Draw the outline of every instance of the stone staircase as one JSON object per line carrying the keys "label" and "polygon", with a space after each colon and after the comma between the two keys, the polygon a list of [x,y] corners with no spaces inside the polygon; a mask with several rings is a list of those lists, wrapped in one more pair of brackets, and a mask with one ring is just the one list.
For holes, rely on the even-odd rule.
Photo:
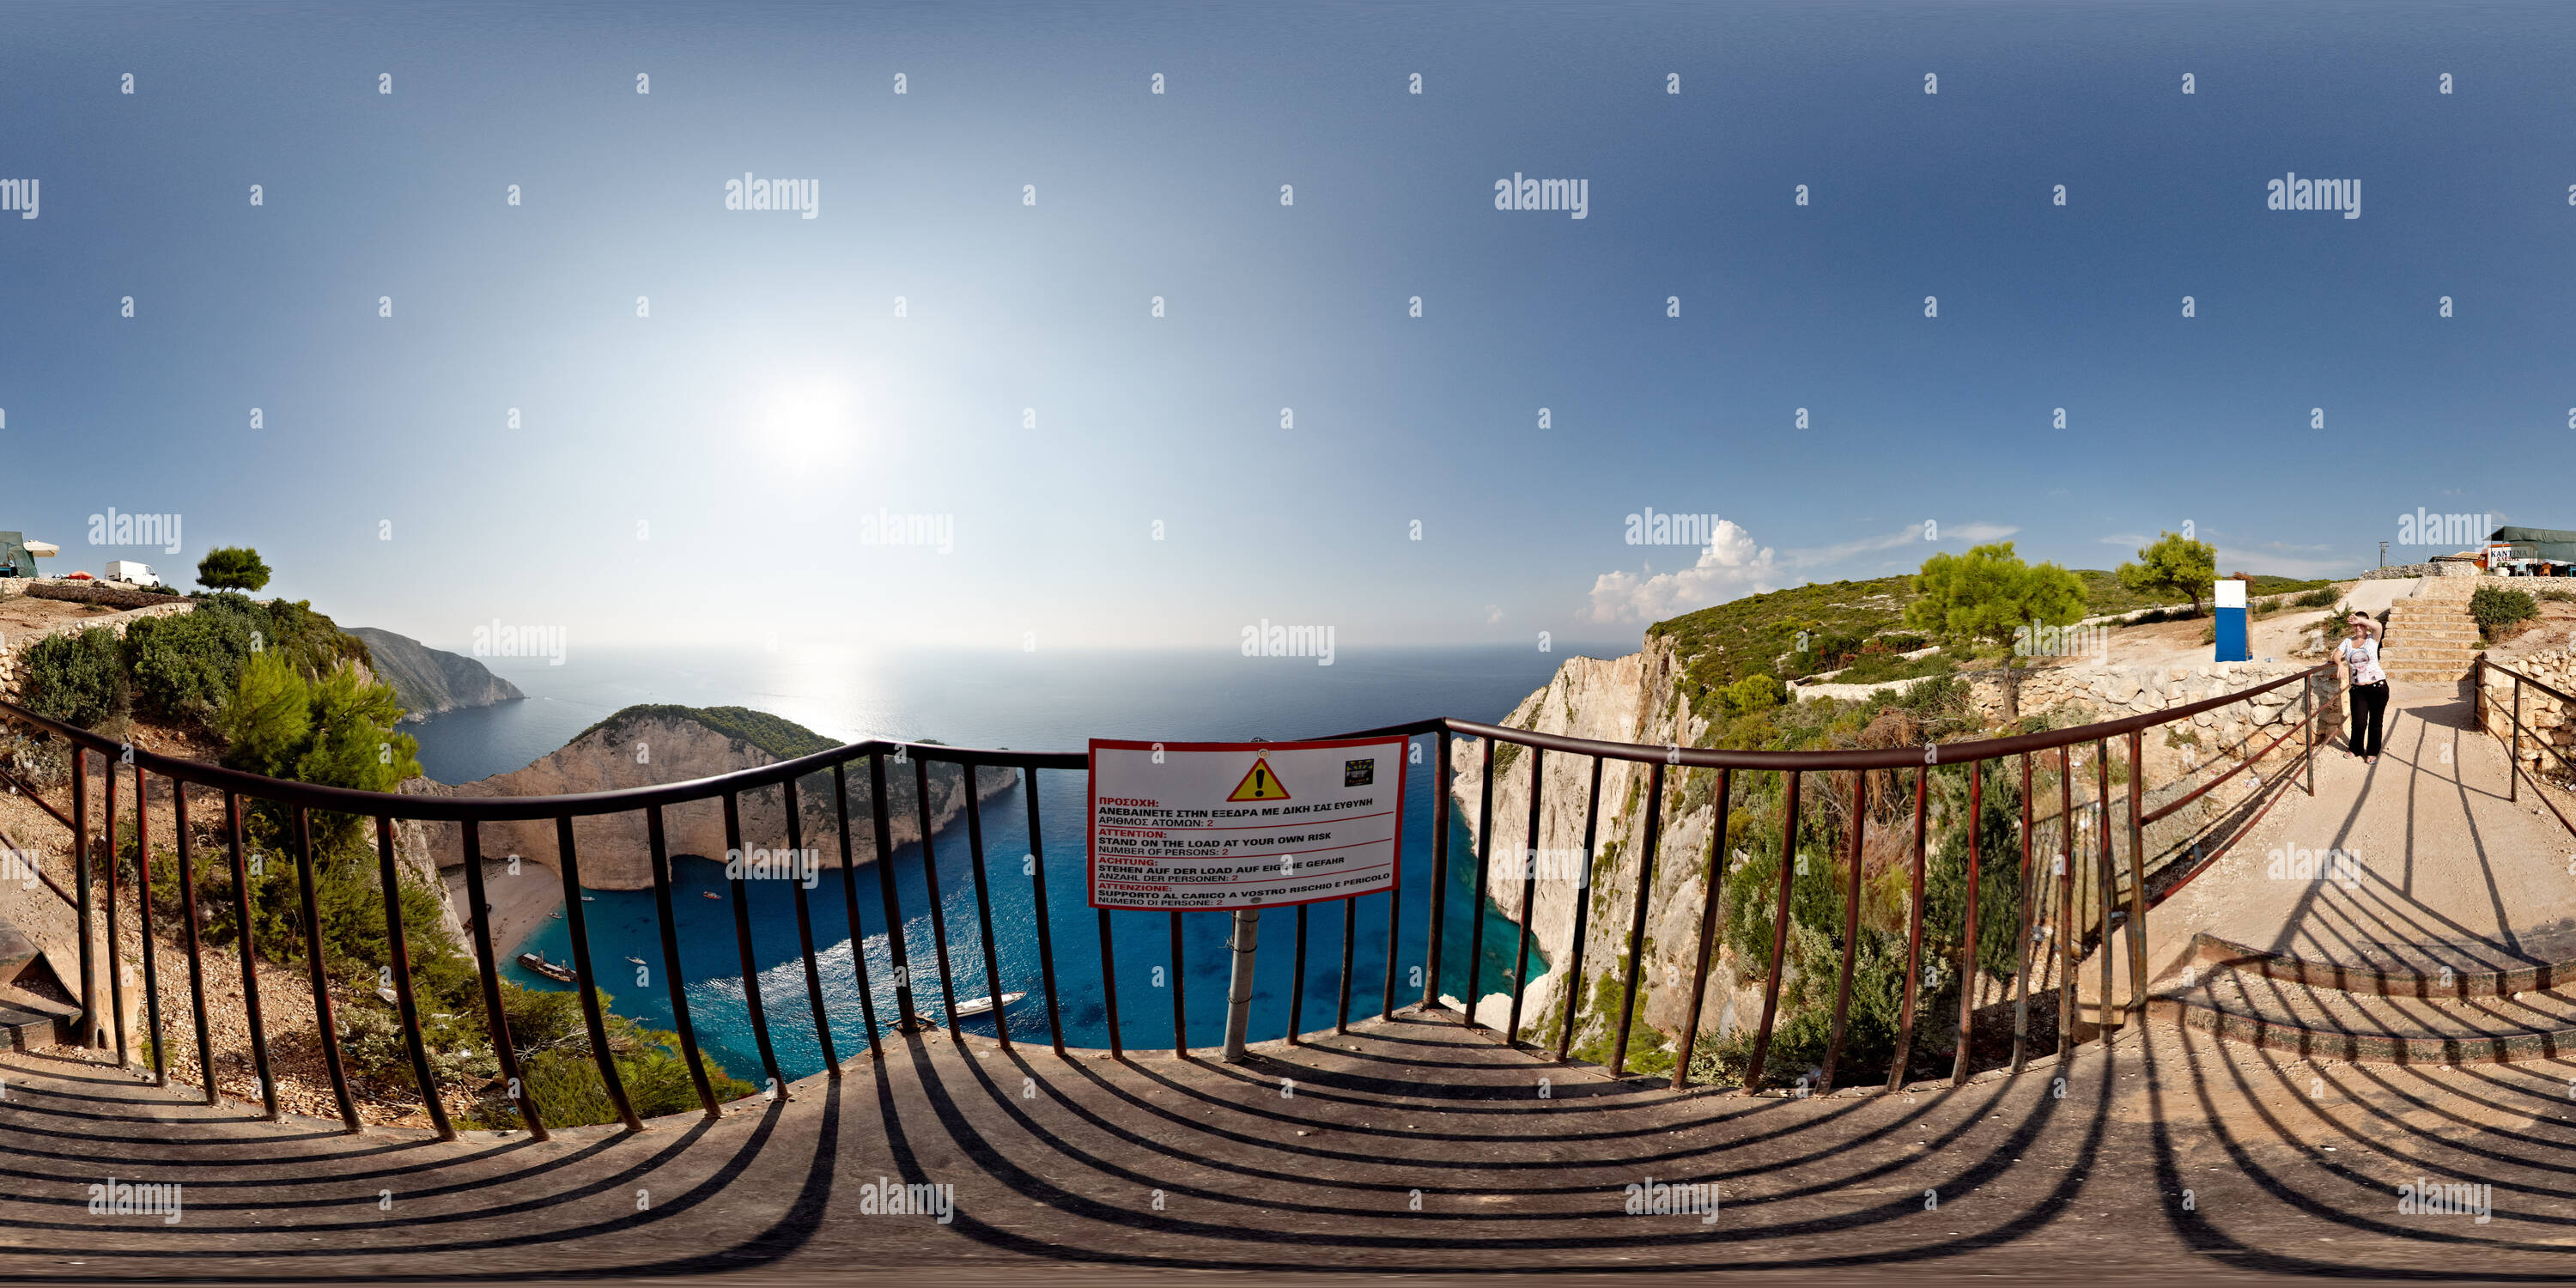
{"label": "stone staircase", "polygon": [[2422,578],[2414,595],[2394,601],[2386,621],[2386,631],[2380,652],[2382,668],[2393,682],[2454,684],[2468,674],[2480,645],[2479,632],[2466,607],[2479,579],[2465,577]]}

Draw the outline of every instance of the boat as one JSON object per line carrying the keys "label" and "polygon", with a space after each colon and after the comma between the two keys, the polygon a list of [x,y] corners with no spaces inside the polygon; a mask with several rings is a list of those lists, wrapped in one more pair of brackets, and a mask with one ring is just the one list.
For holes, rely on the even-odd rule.
{"label": "boat", "polygon": [[549,916],[553,919],[563,919],[564,913],[559,909],[551,912]]}
{"label": "boat", "polygon": [[[994,999],[986,996],[966,1000],[957,1004],[954,1013],[956,1018],[967,1018],[985,1014],[994,1009]],[[1004,1005],[1013,1004],[1028,995],[1023,990],[1003,994],[1000,1002]]]}
{"label": "boat", "polygon": [[549,962],[538,952],[523,952],[517,958],[520,965],[546,978],[568,984],[577,984],[579,978],[569,965]]}
{"label": "boat", "polygon": [[720,901],[722,896],[717,893],[710,891],[702,891],[702,897],[711,900],[716,900]]}

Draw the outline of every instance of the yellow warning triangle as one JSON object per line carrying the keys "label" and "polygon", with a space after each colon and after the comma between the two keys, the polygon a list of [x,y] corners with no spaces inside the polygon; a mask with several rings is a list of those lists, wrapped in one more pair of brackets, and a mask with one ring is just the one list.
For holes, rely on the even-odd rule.
{"label": "yellow warning triangle", "polygon": [[1227,800],[1232,802],[1289,800],[1291,796],[1270,769],[1265,758],[1256,758],[1256,763],[1247,773]]}

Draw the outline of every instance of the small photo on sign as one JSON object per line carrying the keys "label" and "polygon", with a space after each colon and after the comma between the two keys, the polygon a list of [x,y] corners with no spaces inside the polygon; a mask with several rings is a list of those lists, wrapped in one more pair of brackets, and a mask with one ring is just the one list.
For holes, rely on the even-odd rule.
{"label": "small photo on sign", "polygon": [[1351,787],[1373,785],[1375,758],[1370,758],[1347,760],[1345,764],[1345,787]]}

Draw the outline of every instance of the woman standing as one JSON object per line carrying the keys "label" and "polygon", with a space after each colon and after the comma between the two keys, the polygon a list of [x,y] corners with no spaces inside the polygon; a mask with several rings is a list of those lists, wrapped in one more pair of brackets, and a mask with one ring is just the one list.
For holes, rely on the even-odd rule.
{"label": "woman standing", "polygon": [[2366,614],[2357,610],[2347,616],[2348,635],[2337,648],[2338,674],[2350,691],[2351,729],[2347,739],[2347,755],[2363,757],[2367,764],[2375,764],[2382,745],[2382,723],[2389,695],[2389,684],[2379,664],[2379,645],[2377,624]]}

